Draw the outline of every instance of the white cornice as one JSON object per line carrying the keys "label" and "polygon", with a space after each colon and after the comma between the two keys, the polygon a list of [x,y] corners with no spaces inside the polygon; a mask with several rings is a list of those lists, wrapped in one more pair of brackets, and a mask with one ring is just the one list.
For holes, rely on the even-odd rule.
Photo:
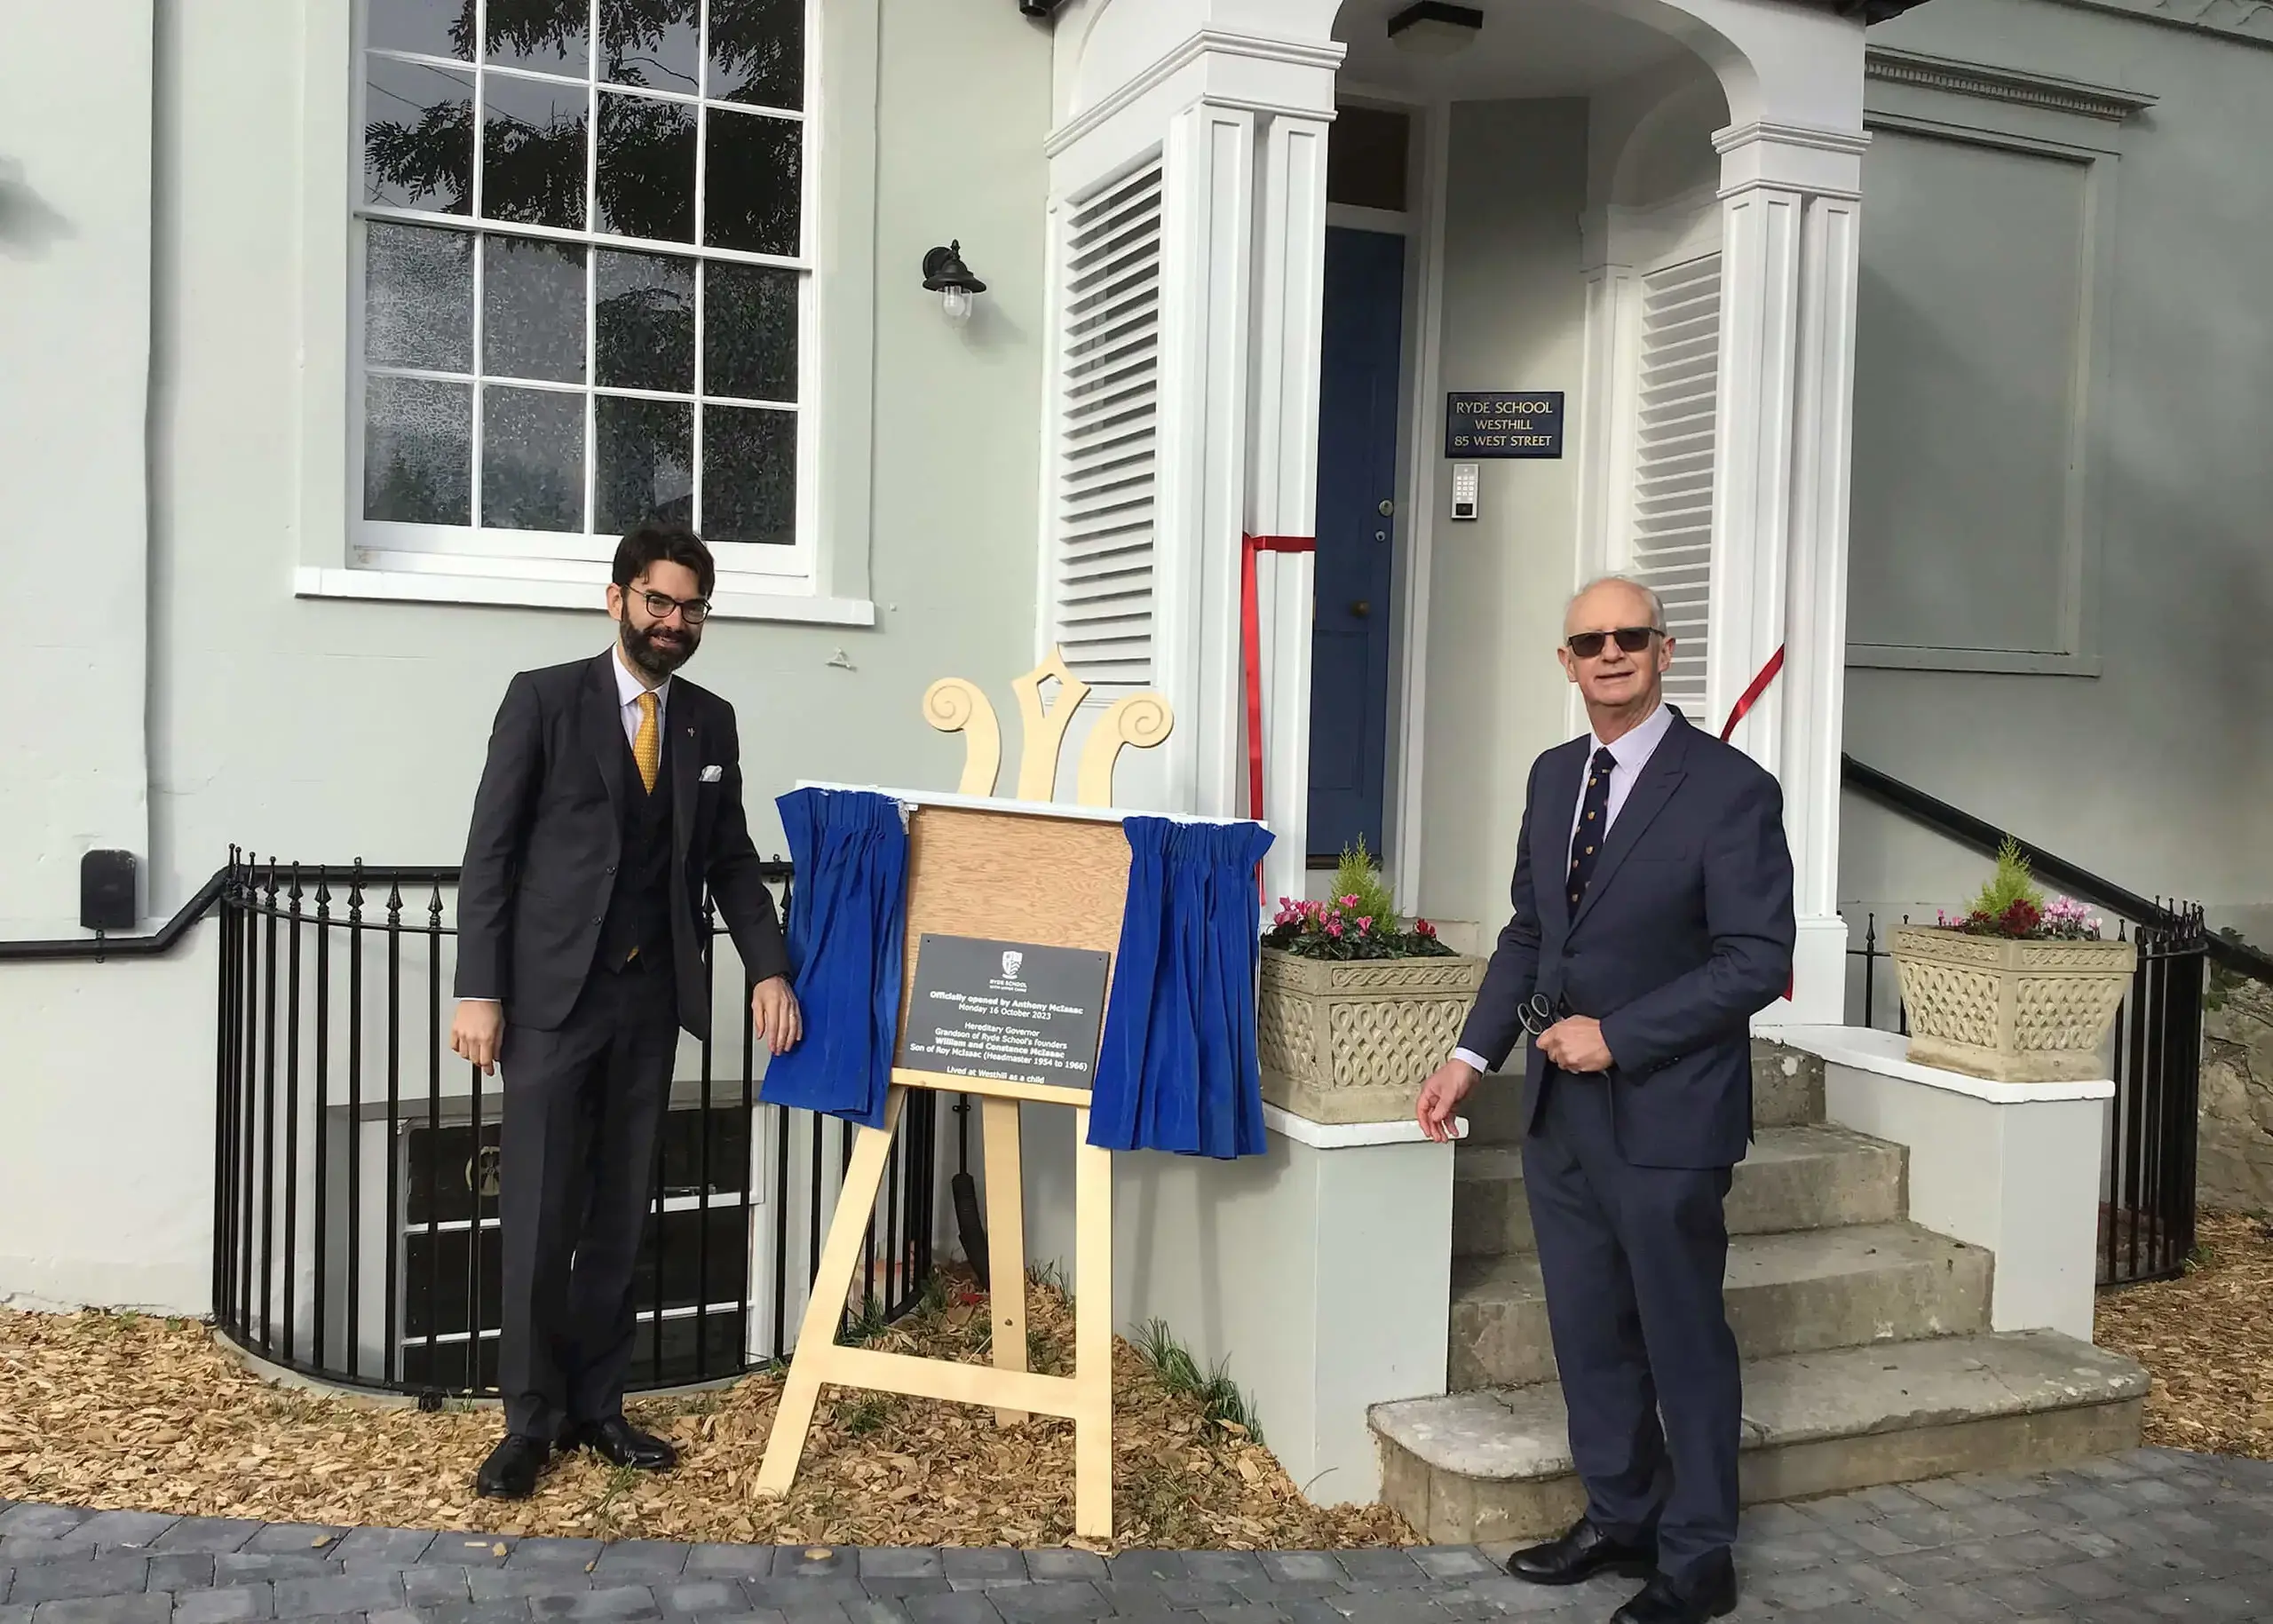
{"label": "white cornice", "polygon": [[[1346,52],[1342,44],[1286,41],[1216,29],[1201,29],[1049,134],[1044,144],[1045,156],[1056,156],[1152,90],[1208,55],[1240,58],[1334,72]],[[1282,113],[1314,117],[1331,117],[1331,109],[1263,103],[1234,98],[1225,103],[1261,113]]]}
{"label": "white cornice", "polygon": [[2119,123],[2156,104],[2152,95],[2013,68],[1952,59],[1874,45],[1867,48],[1865,73],[1868,79],[2044,108]]}
{"label": "white cornice", "polygon": [[1741,126],[1728,126],[1715,132],[1713,138],[1715,151],[1724,156],[1733,150],[1758,142],[1841,154],[1859,155],[1867,148],[1870,138],[1866,132],[1835,130],[1822,127],[1759,122]]}

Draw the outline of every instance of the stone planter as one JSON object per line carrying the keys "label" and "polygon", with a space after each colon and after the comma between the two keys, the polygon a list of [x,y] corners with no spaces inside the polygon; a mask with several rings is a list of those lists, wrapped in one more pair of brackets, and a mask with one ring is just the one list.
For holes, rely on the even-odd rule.
{"label": "stone planter", "polygon": [[1396,1121],[1411,1115],[1422,1083],[1449,1056],[1482,981],[1486,961],[1469,955],[1338,962],[1307,959],[1266,947],[1263,949],[1257,1030],[1265,1100],[1316,1122],[1336,1123]]}
{"label": "stone planter", "polygon": [[2135,948],[2126,941],[2014,940],[1907,924],[1894,931],[1891,946],[1910,1030],[1908,1054],[1912,1060],[1985,1079],[2017,1082],[2047,1082],[2093,1079],[2109,1074],[2102,1047],[2135,970]]}

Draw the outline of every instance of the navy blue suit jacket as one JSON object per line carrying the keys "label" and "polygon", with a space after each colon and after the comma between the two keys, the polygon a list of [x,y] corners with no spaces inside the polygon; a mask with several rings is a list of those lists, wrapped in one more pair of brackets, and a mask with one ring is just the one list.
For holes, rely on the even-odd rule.
{"label": "navy blue suit jacket", "polygon": [[[1698,1168],[1730,1167],[1743,1158],[1752,1133],[1749,1018],[1786,991],[1795,938],[1792,867],[1778,781],[1748,757],[1687,724],[1679,713],[1623,802],[1583,899],[1574,913],[1558,880],[1568,870],[1570,831],[1592,744],[1584,736],[1540,755],[1531,772],[1511,893],[1513,915],[1501,934],[1459,1044],[1501,1067],[1524,1034],[1519,1007],[1534,991],[1599,1021],[1614,1064],[1608,1080],[1620,1152],[1635,1166]],[[1525,1064],[1524,1119],[1535,1129],[1546,1061],[1534,1046]]]}

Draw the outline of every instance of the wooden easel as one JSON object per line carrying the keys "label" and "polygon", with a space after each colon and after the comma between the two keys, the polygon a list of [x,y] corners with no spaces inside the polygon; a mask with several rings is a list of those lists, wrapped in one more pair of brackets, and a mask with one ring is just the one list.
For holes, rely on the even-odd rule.
{"label": "wooden easel", "polygon": [[[823,1383],[994,1407],[1000,1425],[1017,1425],[1034,1413],[1068,1417],[1075,1423],[1075,1533],[1105,1539],[1113,1533],[1112,1435],[1113,1217],[1111,1153],[1088,1145],[1089,1092],[1075,1088],[967,1077],[894,1066],[882,1129],[860,1129],[844,1176],[755,1490],[777,1498],[792,1486]],[[1114,765],[1123,747],[1153,748],[1170,734],[1174,717],[1165,699],[1153,693],[1124,697],[1107,709],[1081,749],[1073,807],[1052,805],[1065,730],[1089,692],[1054,650],[1047,661],[1012,684],[1024,723],[1016,800],[993,803],[1002,760],[999,724],[983,693],[962,678],[940,679],[924,695],[923,712],[934,728],[964,734],[967,760],[956,796],[907,796],[910,838],[906,976],[912,985],[921,935],[928,931],[1115,952],[1118,947],[1130,856],[1110,804]],[[840,1345],[835,1340],[908,1088],[972,1094],[981,1098],[990,1260],[993,1368]],[[1067,1105],[1075,1110],[1075,1374],[1047,1376],[1028,1370],[1019,1118],[1020,1101]],[[1057,692],[1045,710],[1041,687],[1054,678]]]}

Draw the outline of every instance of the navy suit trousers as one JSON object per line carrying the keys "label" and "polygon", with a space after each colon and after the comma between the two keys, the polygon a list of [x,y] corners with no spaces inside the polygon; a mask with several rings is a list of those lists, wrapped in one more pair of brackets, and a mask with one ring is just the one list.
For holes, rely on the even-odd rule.
{"label": "navy suit trousers", "polygon": [[1732,1171],[1633,1166],[1619,1152],[1608,1081],[1548,1068],[1540,1114],[1524,1145],[1524,1168],[1575,1464],[1588,1494],[1588,1516],[1600,1529],[1623,1538],[1655,1532],[1662,1570],[1679,1578],[1733,1545],[1738,1528],[1738,1454],[1741,1424],[1740,1369],[1723,1299],[1728,1243],[1723,1206]]}

